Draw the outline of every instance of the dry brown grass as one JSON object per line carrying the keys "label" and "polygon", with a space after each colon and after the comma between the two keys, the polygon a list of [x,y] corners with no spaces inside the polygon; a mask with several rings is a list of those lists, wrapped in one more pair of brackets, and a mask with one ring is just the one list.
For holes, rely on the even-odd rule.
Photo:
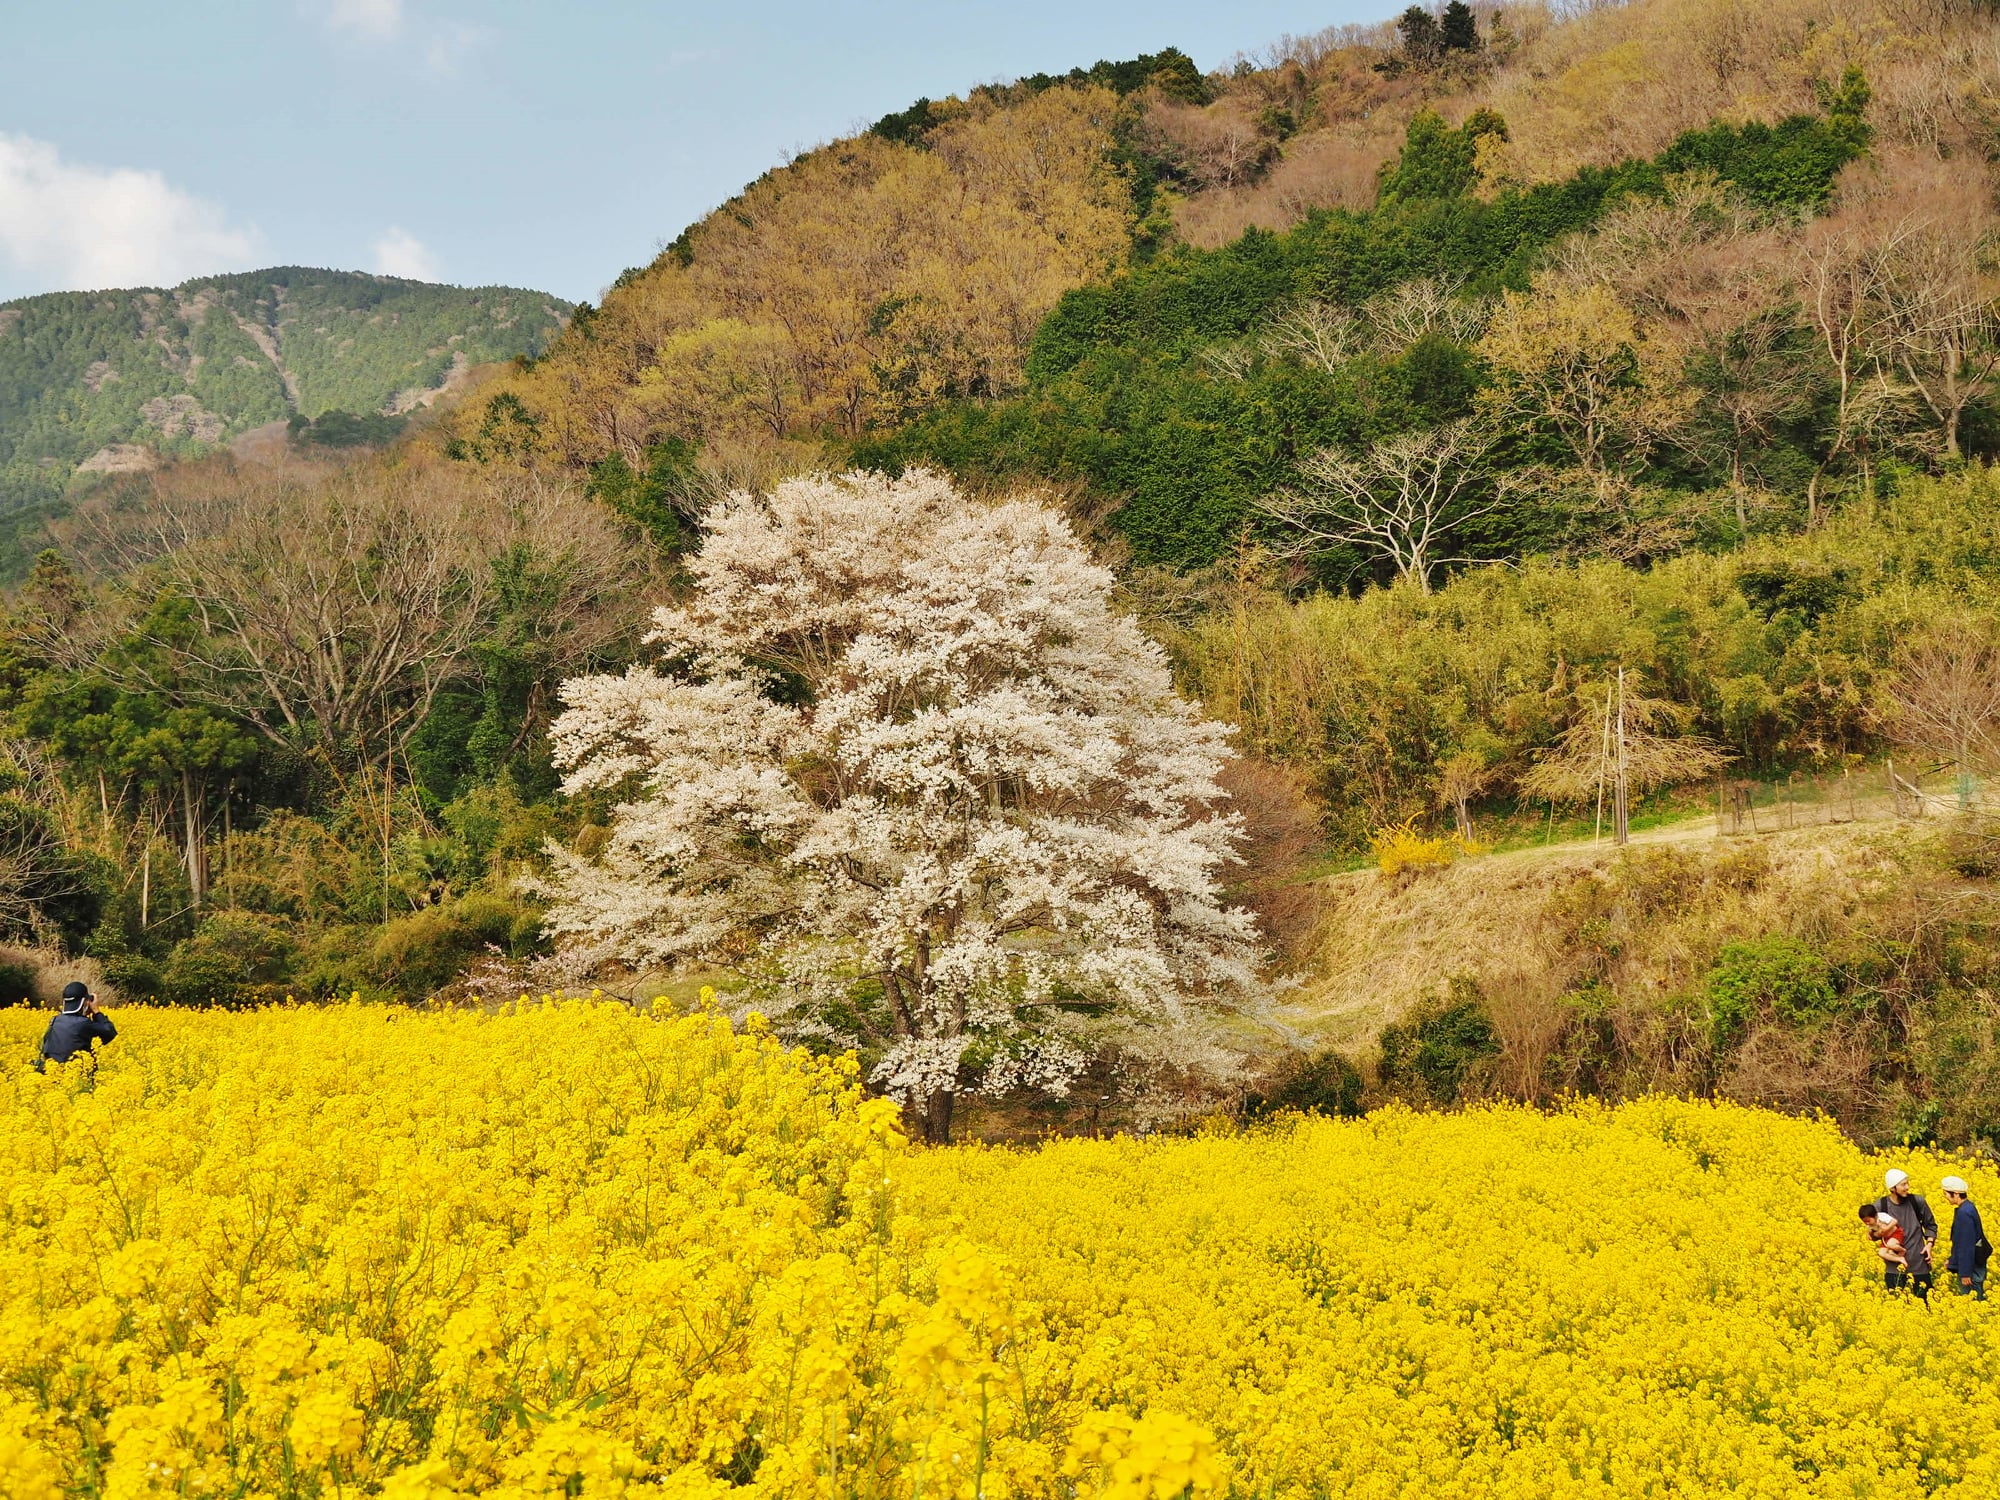
{"label": "dry brown grass", "polygon": [[[1486,995],[1498,1028],[1517,1054],[1501,1065],[1534,1077],[1566,1019],[1548,1006],[1584,979],[1599,978],[1623,994],[1667,996],[1685,989],[1706,972],[1723,945],[1777,931],[1827,945],[1862,911],[1888,898],[1901,871],[1893,846],[1913,835],[1893,825],[1833,825],[1729,841],[1706,837],[1631,846],[1571,845],[1485,856],[1411,878],[1391,879],[1369,870],[1325,879],[1326,907],[1300,1006],[1322,1044],[1358,1047],[1455,976],[1470,975]],[[1618,936],[1596,940],[1600,928]]]}
{"label": "dry brown grass", "polygon": [[56,1010],[64,986],[75,979],[84,982],[109,1005],[124,999],[104,979],[102,969],[95,960],[87,957],[66,957],[56,951],[12,944],[0,944],[0,964],[21,966],[32,970],[34,976],[29,994],[25,997],[11,996],[0,997],[0,1003],[11,1003],[24,998],[37,1008]]}

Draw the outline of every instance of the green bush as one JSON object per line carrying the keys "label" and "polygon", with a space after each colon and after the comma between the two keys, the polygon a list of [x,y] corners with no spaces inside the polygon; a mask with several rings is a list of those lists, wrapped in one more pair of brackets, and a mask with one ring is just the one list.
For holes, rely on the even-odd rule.
{"label": "green bush", "polygon": [[164,992],[164,980],[160,964],[144,954],[120,953],[103,959],[102,966],[107,984],[126,1002],[142,1002],[160,999]]}
{"label": "green bush", "polygon": [[451,908],[454,913],[474,934],[482,946],[500,951],[512,958],[522,958],[547,949],[543,931],[544,917],[541,910],[513,896],[486,891],[474,891],[460,898]]}
{"label": "green bush", "polygon": [[1290,1110],[1333,1117],[1355,1117],[1362,1112],[1363,1077],[1352,1061],[1336,1049],[1327,1049],[1304,1060],[1276,1081],[1270,1094],[1254,1096],[1246,1102],[1252,1115],[1268,1115]]}
{"label": "green bush", "polygon": [[450,907],[431,907],[391,920],[375,932],[371,953],[375,975],[388,990],[404,1000],[422,999],[460,974],[483,946],[480,935]]}
{"label": "green bush", "polygon": [[1753,941],[1731,944],[1722,949],[1710,971],[1706,985],[1712,1045],[1719,1051],[1735,1043],[1758,1015],[1769,1015],[1794,1026],[1808,1026],[1835,1012],[1840,1000],[1826,958],[1794,937],[1773,935]]}
{"label": "green bush", "polygon": [[370,1000],[391,998],[378,983],[373,956],[374,928],[360,925],[338,925],[321,929],[305,942],[294,972],[294,993],[303,998],[340,1000],[358,996]]}
{"label": "green bush", "polygon": [[1451,980],[1445,996],[1430,1000],[1404,1022],[1386,1027],[1380,1034],[1380,1075],[1384,1088],[1411,1093],[1436,1104],[1453,1104],[1471,1081],[1476,1065],[1499,1052],[1499,1041],[1476,982],[1462,975]]}
{"label": "green bush", "polygon": [[177,946],[161,970],[159,999],[174,1005],[232,1007],[243,1003],[248,988],[240,962],[228,954],[196,947],[190,939]]}
{"label": "green bush", "polygon": [[0,1008],[32,1003],[37,968],[33,963],[22,960],[0,960]]}
{"label": "green bush", "polygon": [[232,911],[217,914],[203,921],[192,936],[175,945],[159,975],[159,997],[173,1004],[230,1006],[282,999],[290,982],[296,951],[294,940],[284,923],[258,914]]}
{"label": "green bush", "polygon": [[430,907],[393,920],[374,931],[368,966],[375,982],[405,1000],[418,1000],[457,979],[483,951],[521,958],[541,948],[542,914],[513,896],[477,890],[447,904]]}

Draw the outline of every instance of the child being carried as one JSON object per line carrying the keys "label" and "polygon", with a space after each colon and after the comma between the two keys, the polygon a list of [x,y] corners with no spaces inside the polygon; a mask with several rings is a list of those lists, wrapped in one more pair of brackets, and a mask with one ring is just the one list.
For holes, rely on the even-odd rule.
{"label": "child being carried", "polygon": [[1861,1207],[1860,1214],[1878,1255],[1886,1264],[1886,1269],[1904,1269],[1907,1265],[1902,1228],[1891,1214],[1877,1211],[1872,1204]]}

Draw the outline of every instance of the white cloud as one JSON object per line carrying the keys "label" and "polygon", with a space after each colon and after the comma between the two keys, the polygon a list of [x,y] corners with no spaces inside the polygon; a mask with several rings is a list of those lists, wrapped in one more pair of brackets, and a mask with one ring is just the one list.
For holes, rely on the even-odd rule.
{"label": "white cloud", "polygon": [[301,12],[315,18],[322,25],[357,42],[386,48],[415,68],[436,77],[455,78],[463,71],[467,63],[493,40],[494,30],[485,24],[436,18],[404,0],[296,0]]}
{"label": "white cloud", "polygon": [[404,11],[402,0],[333,0],[327,12],[327,21],[337,29],[349,31],[370,39],[385,40],[395,36],[403,29]]}
{"label": "white cloud", "polygon": [[424,62],[430,72],[441,77],[456,77],[472,57],[491,42],[494,34],[490,27],[454,22],[434,26],[423,49]]}
{"label": "white cloud", "polygon": [[25,136],[0,134],[0,260],[46,289],[81,290],[140,285],[171,285],[193,276],[252,267],[261,249],[257,231],[230,226],[220,206],[174,188],[159,171],[88,166],[64,161],[54,145]]}
{"label": "white cloud", "polygon": [[439,275],[435,258],[422,242],[400,227],[391,227],[375,240],[373,247],[375,260],[374,269],[378,274],[434,282]]}

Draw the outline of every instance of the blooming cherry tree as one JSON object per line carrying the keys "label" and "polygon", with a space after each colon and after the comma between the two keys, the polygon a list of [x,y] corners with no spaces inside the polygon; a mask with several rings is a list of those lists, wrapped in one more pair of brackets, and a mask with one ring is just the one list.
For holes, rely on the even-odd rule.
{"label": "blooming cherry tree", "polygon": [[709,512],[687,603],[655,612],[656,665],[569,681],[553,740],[570,791],[621,794],[607,842],[594,856],[558,850],[550,928],[557,937],[633,964],[726,963],[765,988],[794,1024],[884,1045],[876,1075],[931,1140],[947,1139],[955,1093],[1035,1084],[1063,1091],[1098,1036],[1122,1026],[1176,1026],[1251,981],[1258,952],[1251,917],[1223,904],[1218,873],[1233,857],[1240,827],[1216,781],[1228,731],[1176,695],[1162,651],[1110,605],[1112,583],[1057,512],[1032,499],[978,503],[932,472],[893,478],[864,473],[791,479],[763,497],[738,492]]}

